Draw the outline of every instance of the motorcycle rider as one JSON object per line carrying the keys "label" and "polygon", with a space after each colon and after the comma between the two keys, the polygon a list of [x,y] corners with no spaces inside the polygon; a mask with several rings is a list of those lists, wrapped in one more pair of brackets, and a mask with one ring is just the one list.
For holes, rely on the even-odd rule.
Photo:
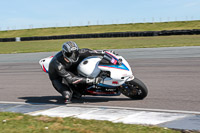
{"label": "motorcycle rider", "polygon": [[70,41],[63,43],[62,50],[55,55],[51,61],[49,65],[49,69],[48,74],[54,88],[64,97],[65,101],[65,103],[70,103],[72,98],[72,97],[79,98],[81,97],[81,93],[77,90],[75,86],[82,84],[96,84],[101,82],[102,78],[99,77],[95,78],[88,78],[77,76],[77,72],[76,69],[79,63],[86,57],[96,55],[101,56],[108,61],[113,62],[111,63],[116,63],[116,61],[115,61],[107,55],[104,54],[104,51],[99,51],[87,49],[79,49],[78,45],[75,42],[71,41]]}

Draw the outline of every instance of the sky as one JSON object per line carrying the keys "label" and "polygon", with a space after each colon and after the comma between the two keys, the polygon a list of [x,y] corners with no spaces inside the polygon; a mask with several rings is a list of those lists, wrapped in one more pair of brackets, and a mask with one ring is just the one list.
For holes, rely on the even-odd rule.
{"label": "sky", "polygon": [[200,20],[200,0],[0,0],[0,31],[5,30],[26,29],[30,28],[51,27],[75,26],[94,25],[114,24],[129,23],[135,23],[158,22],[172,21],[193,20]]}

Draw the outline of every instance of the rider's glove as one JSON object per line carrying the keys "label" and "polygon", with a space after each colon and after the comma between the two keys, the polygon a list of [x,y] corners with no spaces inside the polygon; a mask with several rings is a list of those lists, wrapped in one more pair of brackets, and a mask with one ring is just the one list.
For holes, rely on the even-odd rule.
{"label": "rider's glove", "polygon": [[102,83],[103,79],[100,77],[96,77],[98,78],[86,78],[86,83],[89,84],[97,84]]}

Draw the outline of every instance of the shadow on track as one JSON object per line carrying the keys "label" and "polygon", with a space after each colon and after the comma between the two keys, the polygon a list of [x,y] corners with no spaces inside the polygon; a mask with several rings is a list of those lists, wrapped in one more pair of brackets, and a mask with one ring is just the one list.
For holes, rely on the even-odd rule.
{"label": "shadow on track", "polygon": [[[64,104],[64,99],[60,96],[36,96],[38,97],[34,96],[36,97],[20,97],[17,99],[24,99],[26,103],[35,104],[33,103],[50,104]],[[127,101],[132,100],[128,98],[124,98],[108,97],[101,97],[95,96],[91,97],[91,96],[89,97],[82,97],[79,99],[72,98],[74,99],[72,99],[72,103],[97,103],[101,102],[118,101]]]}

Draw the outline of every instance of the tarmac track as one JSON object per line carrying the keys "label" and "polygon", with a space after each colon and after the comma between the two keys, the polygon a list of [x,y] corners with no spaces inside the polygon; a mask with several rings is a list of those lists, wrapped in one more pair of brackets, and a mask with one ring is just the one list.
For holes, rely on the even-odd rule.
{"label": "tarmac track", "polygon": [[[148,96],[143,100],[131,100],[123,95],[116,97],[106,97],[84,96],[79,100],[73,100],[73,104],[94,105],[116,106],[123,107],[141,108],[160,109],[174,110],[193,111],[200,111],[200,96],[199,98],[200,90],[200,47],[183,47],[179,48],[163,48],[141,49],[114,50],[127,58],[133,70],[135,76],[143,81],[148,88],[149,92]],[[42,71],[38,63],[39,59],[55,54],[53,53],[36,53],[30,54],[0,54],[0,101],[19,102],[35,103],[58,104],[62,104],[63,102],[62,98],[53,88],[47,74]]]}

